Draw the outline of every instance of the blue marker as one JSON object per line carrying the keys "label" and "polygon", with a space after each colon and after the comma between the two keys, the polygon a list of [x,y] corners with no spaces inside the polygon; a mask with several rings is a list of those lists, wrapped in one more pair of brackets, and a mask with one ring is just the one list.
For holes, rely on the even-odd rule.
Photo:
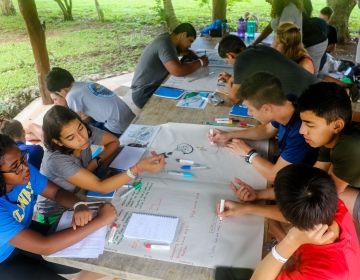
{"label": "blue marker", "polygon": [[183,170],[187,170],[202,169],[206,169],[210,168],[204,165],[196,164],[192,165],[185,165],[181,166],[181,169]]}
{"label": "blue marker", "polygon": [[190,178],[193,177],[193,174],[189,172],[175,171],[168,171],[167,173],[170,175],[174,175],[186,177]]}

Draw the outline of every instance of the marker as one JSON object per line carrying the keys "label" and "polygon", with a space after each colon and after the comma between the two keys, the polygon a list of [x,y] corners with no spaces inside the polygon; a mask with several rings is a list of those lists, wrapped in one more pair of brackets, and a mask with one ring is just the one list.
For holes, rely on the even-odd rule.
{"label": "marker", "polygon": [[153,244],[149,243],[144,243],[145,248],[148,249],[166,250],[170,250],[170,245]]}
{"label": "marker", "polygon": [[[224,212],[225,206],[225,201],[226,200],[222,199],[220,201],[220,207],[219,212],[222,213]],[[221,222],[223,219],[221,216],[220,218]]]}
{"label": "marker", "polygon": [[226,117],[222,117],[224,118],[220,117],[218,118],[213,119],[217,122],[226,121],[230,121],[231,119]]}
{"label": "marker", "polygon": [[111,227],[111,229],[109,235],[108,242],[113,243],[116,232],[118,228],[118,225],[115,223],[113,223]]}
{"label": "marker", "polygon": [[131,185],[127,185],[128,189],[128,191],[127,191],[120,196],[120,198],[124,198],[129,194],[136,190],[137,190],[141,189],[142,185],[142,182],[141,181],[136,183],[132,186]]}
{"label": "marker", "polygon": [[135,190],[135,187],[131,187],[130,189],[120,196],[120,198],[124,198]]}
{"label": "marker", "polygon": [[189,172],[173,171],[168,171],[166,172],[170,175],[174,175],[186,177],[190,178],[193,177],[193,174]]}
{"label": "marker", "polygon": [[209,169],[209,167],[204,165],[199,164],[196,164],[192,165],[185,165],[181,166],[181,169],[184,170],[202,169]]}
{"label": "marker", "polygon": [[[209,131],[211,137],[215,136],[214,135],[214,129],[211,128]],[[212,141],[209,142],[213,145],[214,145],[216,144]]]}
{"label": "marker", "polygon": [[176,159],[176,161],[182,164],[186,164],[191,165],[195,164],[195,162],[191,160],[181,159]]}

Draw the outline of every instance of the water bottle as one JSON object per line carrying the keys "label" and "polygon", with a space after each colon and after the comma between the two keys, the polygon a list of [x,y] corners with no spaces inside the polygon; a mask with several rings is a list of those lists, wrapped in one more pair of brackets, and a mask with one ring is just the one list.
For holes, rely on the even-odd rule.
{"label": "water bottle", "polygon": [[238,27],[237,31],[238,35],[240,38],[244,38],[245,37],[246,29],[246,22],[243,17],[241,17],[238,22]]}
{"label": "water bottle", "polygon": [[247,22],[247,37],[249,38],[253,38],[255,37],[256,25],[256,21],[252,19],[249,19]]}
{"label": "water bottle", "polygon": [[227,20],[223,20],[225,21],[222,21],[221,28],[221,35],[222,37],[226,36],[229,32],[229,25],[227,24]]}

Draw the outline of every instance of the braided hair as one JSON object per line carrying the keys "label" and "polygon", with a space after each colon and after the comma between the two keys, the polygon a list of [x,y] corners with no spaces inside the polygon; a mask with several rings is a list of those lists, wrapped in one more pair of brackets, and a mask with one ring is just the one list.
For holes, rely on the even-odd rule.
{"label": "braided hair", "polygon": [[[2,164],[3,158],[7,151],[11,148],[15,146],[16,148],[16,144],[8,135],[2,134],[0,134],[0,167]],[[0,172],[0,197],[4,195],[6,192],[6,183],[2,174]]]}

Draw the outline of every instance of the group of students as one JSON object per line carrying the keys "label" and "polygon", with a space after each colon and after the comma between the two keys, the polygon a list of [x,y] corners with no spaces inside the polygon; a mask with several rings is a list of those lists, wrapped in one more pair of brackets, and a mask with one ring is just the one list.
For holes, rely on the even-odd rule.
{"label": "group of students", "polygon": [[[345,90],[334,83],[320,82],[312,85],[294,102],[285,95],[280,82],[275,76],[265,72],[258,72],[244,81],[238,94],[249,108],[249,114],[255,117],[261,124],[255,127],[240,131],[226,132],[217,129],[208,136],[211,142],[226,146],[237,155],[241,156],[269,181],[273,183],[274,188],[257,190],[237,177],[230,185],[240,201],[225,201],[225,211],[218,214],[222,219],[242,215],[255,215],[290,224],[294,227],[287,233],[281,228],[271,229],[279,242],[262,262],[253,275],[254,279],[358,279],[360,272],[358,264],[360,253],[359,241],[356,230],[360,228],[359,212],[360,208],[360,178],[359,159],[360,125],[351,122],[352,113],[350,100]],[[279,150],[279,156],[273,163],[260,155],[243,140],[258,140],[269,139],[276,136]],[[271,205],[253,203],[259,200],[276,201]],[[288,258],[293,255],[292,262],[288,262]]]}
{"label": "group of students", "polygon": [[[360,230],[360,172],[359,168],[360,150],[360,126],[351,122],[351,102],[345,88],[336,84],[319,81],[315,75],[316,71],[311,55],[304,49],[299,28],[301,21],[284,22],[287,5],[290,10],[298,9],[297,1],[282,1],[272,0],[275,37],[272,47],[261,45],[246,47],[240,38],[230,35],[222,39],[218,49],[219,55],[234,65],[234,76],[222,72],[218,79],[228,83],[228,99],[234,103],[243,102],[250,112],[261,124],[249,129],[230,132],[215,129],[209,137],[210,142],[225,146],[237,155],[242,157],[270,182],[274,183],[274,188],[257,190],[236,177],[230,185],[240,201],[225,201],[225,212],[217,214],[223,218],[247,214],[263,216],[274,220],[288,223],[293,226],[286,234],[281,227],[274,226],[274,234],[279,242],[254,272],[253,279],[358,279],[360,275],[359,265],[360,251],[355,226]],[[55,105],[44,116],[42,127],[36,127],[46,149],[25,144],[25,134],[21,123],[14,120],[2,120],[0,128],[0,274],[7,279],[63,279],[58,273],[75,273],[74,269],[52,265],[42,259],[40,255],[47,255],[72,245],[99,228],[116,220],[116,212],[112,204],[105,204],[94,218],[86,205],[76,197],[76,192],[81,189],[105,193],[112,191],[131,181],[143,172],[159,172],[165,167],[164,155],[155,155],[141,160],[125,172],[102,179],[96,175],[98,168],[118,150],[120,144],[118,138],[168,75],[184,76],[208,65],[207,56],[199,57],[189,49],[197,34],[191,23],[182,23],[171,33],[162,34],[144,49],[137,67],[129,94],[122,99],[106,88],[94,82],[77,82],[66,69],[53,68],[45,79]],[[267,160],[243,140],[261,140],[277,137],[279,156],[274,160]],[[64,209],[74,209],[73,228],[54,233],[54,227]],[[76,275],[76,279],[96,279],[103,276],[84,271]],[[104,147],[101,153],[93,159],[90,145],[100,145]],[[274,205],[252,203],[258,200],[274,200]],[[36,207],[38,215],[33,221],[33,208]]]}

